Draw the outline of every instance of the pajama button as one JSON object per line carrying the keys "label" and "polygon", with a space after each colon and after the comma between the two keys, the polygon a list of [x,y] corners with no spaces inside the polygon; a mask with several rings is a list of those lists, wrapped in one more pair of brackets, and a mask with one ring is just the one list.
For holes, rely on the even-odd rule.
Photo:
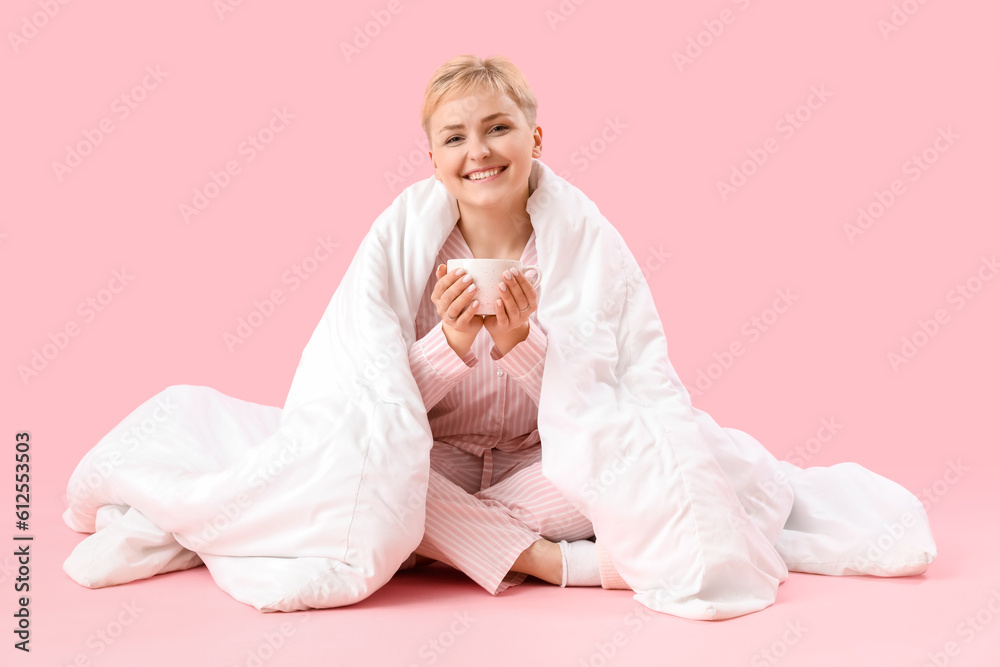
{"label": "pajama button", "polygon": [[497,376],[502,377],[504,374],[505,373],[501,370],[498,370],[497,372]]}

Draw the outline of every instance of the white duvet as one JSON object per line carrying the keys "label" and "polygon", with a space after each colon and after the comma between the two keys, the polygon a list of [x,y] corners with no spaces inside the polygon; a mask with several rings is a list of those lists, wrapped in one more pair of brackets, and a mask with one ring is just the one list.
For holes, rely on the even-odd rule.
{"label": "white duvet", "polygon": [[[263,612],[344,606],[363,600],[386,583],[421,540],[432,437],[422,399],[407,362],[417,308],[438,251],[458,220],[457,202],[432,176],[407,188],[373,223],[304,350],[283,408],[253,404],[201,386],[172,385],[139,406],[85,455],[68,481],[66,525],[91,535],[80,542],[64,563],[65,572],[83,586],[102,587],[205,564],[222,590]],[[803,469],[777,459],[747,433],[721,426],[693,405],[667,356],[667,341],[647,283],[621,236],[582,192],[535,159],[528,202],[544,284],[536,316],[548,339],[538,417],[545,476],[587,517],[638,601],[654,610],[691,619],[724,619],[767,608],[790,570],[828,574],[913,575],[924,571],[937,553],[924,508],[911,491],[854,463]]]}

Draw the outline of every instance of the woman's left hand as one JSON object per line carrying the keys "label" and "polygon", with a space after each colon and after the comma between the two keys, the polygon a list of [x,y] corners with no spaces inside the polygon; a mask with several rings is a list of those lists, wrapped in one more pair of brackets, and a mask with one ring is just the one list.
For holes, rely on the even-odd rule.
{"label": "woman's left hand", "polygon": [[537,310],[537,292],[528,279],[516,268],[504,272],[500,290],[501,297],[495,304],[495,315],[484,316],[484,326],[492,337],[500,352],[504,354],[517,343],[525,339],[527,335],[529,315]]}

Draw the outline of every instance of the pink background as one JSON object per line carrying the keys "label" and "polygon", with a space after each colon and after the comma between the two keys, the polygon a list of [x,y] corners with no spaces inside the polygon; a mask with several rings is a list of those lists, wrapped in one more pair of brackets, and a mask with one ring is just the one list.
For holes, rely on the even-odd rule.
{"label": "pink background", "polygon": [[[662,664],[672,658],[752,665],[797,620],[810,630],[782,652],[781,664],[929,664],[984,665],[1000,648],[1000,577],[991,571],[998,530],[997,348],[1000,282],[984,262],[1000,253],[997,207],[999,5],[992,3],[726,1],[658,4],[634,2],[465,2],[269,3],[246,0],[219,16],[217,3],[11,1],[2,9],[4,121],[0,263],[3,279],[2,480],[12,480],[14,433],[32,435],[32,654],[12,650],[14,558],[0,555],[0,613],[5,619],[2,664],[247,665],[249,653],[285,621],[296,629],[263,664],[430,664],[419,647],[449,631],[455,613],[470,612],[477,621],[434,659],[436,664],[499,664],[516,659],[557,664]],[[281,406],[303,348],[371,222],[405,186],[432,174],[418,117],[425,84],[437,66],[458,53],[505,54],[522,69],[538,97],[544,161],[584,191],[623,235],[648,277],[680,377],[694,390],[701,371],[711,378],[693,401],[723,425],[746,430],[782,459],[819,434],[826,419],[841,426],[810,454],[806,466],[855,461],[904,485],[926,501],[940,556],[923,576],[896,580],[792,574],[773,607],[729,623],[698,623],[658,614],[632,629],[645,610],[624,591],[552,588],[534,580],[493,599],[460,573],[436,567],[402,574],[366,601],[347,608],[287,615],[262,615],[216,588],[204,567],[104,590],[84,590],[62,572],[61,563],[82,537],[61,523],[66,481],[82,455],[138,404],[171,384],[208,385],[245,400]],[[231,350],[223,338],[276,289],[284,299],[246,341]],[[240,170],[187,222],[180,212],[232,160]],[[130,600],[145,610],[109,645],[92,640]],[[844,227],[892,193],[893,202],[852,242]],[[53,168],[103,125],[107,132],[68,174]],[[744,183],[724,199],[717,186],[754,154]],[[13,489],[6,486],[0,541],[12,545]],[[985,608],[989,620],[967,640],[958,625]],[[913,357],[894,369],[889,354],[902,354],[903,337],[921,344]],[[341,49],[367,27],[374,36],[348,59]],[[779,289],[795,295],[791,308],[770,320]],[[51,358],[37,375],[20,374],[45,347]],[[321,237],[337,248],[325,261],[312,261]],[[267,142],[251,159],[241,148],[252,134]],[[291,116],[278,132],[267,134],[276,109]],[[915,334],[941,310],[934,336]],[[959,478],[945,473],[956,461],[968,468]],[[743,343],[740,357],[723,358],[733,342]],[[499,630],[523,638],[495,645]],[[926,169],[914,171],[912,159],[926,153]],[[958,285],[976,292],[959,306]],[[86,299],[105,299],[91,318]],[[309,279],[290,280],[297,266]]]}

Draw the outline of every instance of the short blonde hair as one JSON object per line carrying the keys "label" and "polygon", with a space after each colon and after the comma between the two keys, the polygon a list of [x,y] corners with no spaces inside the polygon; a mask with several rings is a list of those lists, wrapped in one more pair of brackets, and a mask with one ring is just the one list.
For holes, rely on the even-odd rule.
{"label": "short blonde hair", "polygon": [[537,100],[526,79],[517,67],[508,59],[502,56],[490,56],[484,60],[475,55],[465,54],[451,59],[436,70],[427,86],[421,113],[421,125],[430,142],[430,118],[439,104],[445,97],[453,94],[464,96],[484,89],[505,94],[521,109],[528,123],[530,132],[534,130],[537,113]]}

